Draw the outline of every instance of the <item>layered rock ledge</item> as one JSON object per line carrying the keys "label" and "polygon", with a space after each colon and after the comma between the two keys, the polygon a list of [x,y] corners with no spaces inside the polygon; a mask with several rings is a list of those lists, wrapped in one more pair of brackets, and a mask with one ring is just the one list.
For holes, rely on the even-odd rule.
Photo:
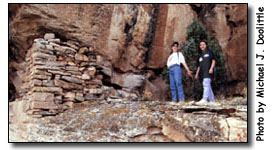
{"label": "layered rock ledge", "polygon": [[181,105],[172,105],[167,102],[155,101],[132,101],[120,99],[108,99],[106,100],[87,101],[82,103],[74,104],[73,108],[56,116],[51,116],[38,119],[29,120],[20,124],[10,123],[10,141],[47,142],[247,142],[247,105],[237,105],[233,103],[220,103],[220,105],[210,106],[199,106],[189,103]]}

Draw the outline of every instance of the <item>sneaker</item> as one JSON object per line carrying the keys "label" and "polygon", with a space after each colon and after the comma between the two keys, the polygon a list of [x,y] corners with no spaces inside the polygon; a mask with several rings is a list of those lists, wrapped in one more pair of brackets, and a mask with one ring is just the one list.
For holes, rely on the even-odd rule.
{"label": "sneaker", "polygon": [[176,105],[178,103],[176,102],[172,101],[168,103],[171,105]]}
{"label": "sneaker", "polygon": [[209,102],[208,105],[211,106],[220,106],[220,104],[215,102]]}
{"label": "sneaker", "polygon": [[206,105],[207,103],[207,101],[203,99],[199,100],[201,101],[195,103],[195,104],[200,105]]}
{"label": "sneaker", "polygon": [[185,104],[185,101],[181,101],[180,100],[179,105],[181,105]]}
{"label": "sneaker", "polygon": [[208,102],[208,105],[215,105],[215,102],[210,102],[212,101]]}

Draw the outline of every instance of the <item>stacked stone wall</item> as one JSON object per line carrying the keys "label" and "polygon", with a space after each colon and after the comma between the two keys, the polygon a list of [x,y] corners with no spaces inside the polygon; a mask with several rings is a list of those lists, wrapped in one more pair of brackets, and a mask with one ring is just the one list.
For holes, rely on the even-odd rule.
{"label": "stacked stone wall", "polygon": [[[49,115],[55,115],[73,106],[73,103],[106,98],[106,96],[110,96],[110,92],[114,96],[126,97],[132,95],[122,90],[116,90],[112,87],[104,86],[102,82],[103,78],[103,72],[109,71],[109,76],[111,73],[111,69],[104,67],[104,63],[102,60],[102,56],[96,54],[91,47],[80,47],[79,43],[72,41],[62,42],[52,33],[48,33],[42,38],[35,39],[32,47],[28,50],[26,59],[27,65],[26,70],[27,74],[24,85],[25,91],[27,91],[23,98],[26,103],[25,111],[30,115],[38,117]],[[106,71],[101,71],[103,67]]]}

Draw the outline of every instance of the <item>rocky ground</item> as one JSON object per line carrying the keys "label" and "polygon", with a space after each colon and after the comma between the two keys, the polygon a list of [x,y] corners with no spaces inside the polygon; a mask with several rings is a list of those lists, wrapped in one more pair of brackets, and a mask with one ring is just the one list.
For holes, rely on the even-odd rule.
{"label": "rocky ground", "polygon": [[88,101],[74,104],[73,108],[62,113],[56,116],[45,116],[41,118],[21,120],[23,118],[18,113],[14,113],[13,106],[15,102],[10,103],[9,138],[9,142],[247,142],[247,112],[246,99],[242,98],[236,98],[230,101],[218,101],[219,105],[205,106],[196,106],[191,102],[183,104],[172,105],[168,102],[158,101],[131,101],[119,99],[112,99],[92,101]]}

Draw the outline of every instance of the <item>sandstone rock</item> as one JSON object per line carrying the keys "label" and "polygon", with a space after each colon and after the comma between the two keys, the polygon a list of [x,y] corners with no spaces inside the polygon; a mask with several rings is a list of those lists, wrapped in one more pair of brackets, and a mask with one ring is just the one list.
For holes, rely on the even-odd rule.
{"label": "sandstone rock", "polygon": [[[80,65],[80,67],[83,67],[88,65],[90,63],[86,62],[81,62]],[[83,68],[83,70],[84,70],[84,69]]]}
{"label": "sandstone rock", "polygon": [[44,71],[38,70],[31,70],[30,76],[37,75],[42,75],[51,76],[52,74]]}
{"label": "sandstone rock", "polygon": [[49,39],[47,40],[51,43],[49,44],[54,43],[60,44],[58,43],[60,43],[60,39],[55,38],[53,39]]}
{"label": "sandstone rock", "polygon": [[191,142],[186,136],[177,130],[174,129],[168,125],[165,125],[164,123],[162,131],[164,135],[165,135],[171,139],[175,142]]}
{"label": "sandstone rock", "polygon": [[61,95],[56,95],[54,98],[54,103],[57,104],[61,104],[63,102],[62,97]]}
{"label": "sandstone rock", "polygon": [[38,39],[34,39],[35,44],[36,43],[39,43],[44,45],[48,44],[48,41],[44,40],[46,39],[40,38],[36,38]]}
{"label": "sandstone rock", "polygon": [[[89,92],[96,97],[100,95],[109,95],[118,98],[123,95],[129,99],[137,99],[139,95],[134,93],[138,88],[145,89],[156,95],[153,99],[161,99],[158,97],[165,97],[165,94],[161,95],[160,93],[165,93],[165,84],[162,84],[162,80],[157,80],[159,75],[159,70],[163,68],[170,51],[170,43],[175,40],[181,43],[185,41],[186,26],[190,24],[193,18],[196,18],[196,12],[192,10],[191,4],[167,4],[163,5],[155,4],[100,5],[96,4],[86,5],[46,5],[22,4],[23,7],[18,8],[17,12],[10,12],[15,15],[10,20],[11,34],[10,41],[12,58],[19,62],[20,58],[25,58],[25,51],[29,49],[25,59],[21,59],[29,64],[20,71],[26,69],[26,72],[31,73],[25,80],[26,84],[22,85],[16,84],[16,87],[26,87],[25,91],[29,91],[28,94],[32,91],[43,91],[53,93],[57,96],[64,95],[63,91],[75,93],[85,91],[87,96]],[[223,49],[225,56],[229,58],[228,61],[230,81],[237,81],[239,72],[242,81],[246,79],[246,69],[242,67],[247,63],[242,61],[237,65],[231,66],[239,59],[245,59],[246,53],[237,58],[236,53],[238,48],[246,49],[242,44],[246,42],[246,28],[247,21],[244,17],[246,15],[246,7],[242,6],[225,4],[227,5],[214,5],[213,9],[207,11],[203,11],[206,21],[212,23],[206,27],[215,32],[211,32],[218,40]],[[190,136],[185,136],[192,141],[215,141],[217,136],[210,128],[197,127],[196,130],[201,138]],[[50,31],[57,34],[68,42],[63,42],[56,40],[58,44],[54,43],[56,39],[52,36],[44,37],[46,39],[35,39],[35,44],[31,47],[34,37],[42,37],[44,33]],[[117,88],[127,88],[131,91],[116,92],[113,90],[106,91],[101,88],[102,83],[111,85],[113,84],[118,85]],[[150,135],[143,135],[148,127],[138,130],[139,135],[133,133],[137,133],[130,131],[126,135],[137,136],[140,141],[144,138],[154,138]],[[87,73],[94,79],[95,75],[98,80],[88,81],[88,78],[84,71],[91,66],[95,67]],[[150,81],[145,80],[144,69],[149,70],[154,70],[156,74],[147,74]],[[202,134],[204,131],[215,138],[208,138]],[[243,114],[237,113],[233,115],[244,119]],[[40,87],[43,86],[53,86],[52,78],[55,78],[54,85],[59,87]],[[197,125],[202,118],[198,117],[194,124]],[[113,131],[119,132],[113,124],[112,127]],[[191,134],[196,134],[184,129],[182,133],[187,132]],[[216,122],[220,118],[214,118],[212,121]],[[23,100],[28,100],[28,96],[24,96]],[[98,89],[90,91],[90,87]],[[22,92],[16,88],[17,94]],[[212,114],[208,111],[206,116]],[[239,94],[237,88],[235,94]],[[149,112],[152,109],[144,109]],[[62,97],[57,100],[63,101]],[[15,81],[18,79],[14,78],[11,80]],[[130,110],[123,110],[124,113]],[[83,47],[78,52],[79,47]],[[18,70],[12,68],[9,70]],[[199,7],[204,5],[196,5]],[[29,80],[35,79],[33,82]],[[84,83],[83,79],[87,79]],[[118,104],[117,107],[123,104]],[[79,24],[80,21],[84,23]],[[87,48],[81,46],[87,46]]]}
{"label": "sandstone rock", "polygon": [[71,57],[67,57],[66,56],[65,61],[69,62],[73,62],[73,59]]}
{"label": "sandstone rock", "polygon": [[55,38],[55,34],[53,33],[46,33],[44,36],[45,41],[46,40],[53,39]]}
{"label": "sandstone rock", "polygon": [[90,50],[86,47],[82,47],[79,49],[79,53],[82,54],[83,54],[89,51]]}
{"label": "sandstone rock", "polygon": [[[23,7],[19,7],[10,14],[15,14],[10,23],[11,29],[11,40],[21,52],[28,49],[32,43],[34,37],[43,37],[44,32],[41,32],[42,29],[51,29],[51,31],[58,32],[62,38],[67,39],[73,38],[76,41],[81,41],[81,45],[86,45],[90,47],[92,52],[98,52],[103,56],[109,59],[112,65],[124,72],[130,71],[135,72],[140,72],[145,66],[148,68],[159,69],[163,68],[170,51],[170,45],[172,41],[178,41],[181,43],[185,41],[186,34],[186,27],[191,23],[193,18],[202,18],[203,23],[206,24],[207,29],[219,42],[223,50],[226,57],[228,57],[229,74],[230,80],[236,80],[240,72],[242,80],[246,78],[246,65],[245,61],[241,61],[246,55],[246,48],[243,43],[247,43],[246,34],[246,26],[247,22],[246,5],[238,4],[219,4],[211,5],[207,4],[203,5],[190,4],[177,4],[153,5],[149,4],[141,5],[137,4],[119,5],[114,4],[110,5],[99,5],[95,4],[82,6],[76,5],[65,6],[63,5],[37,5],[27,4]],[[86,22],[79,24],[74,22],[79,21],[78,8],[83,11],[80,18],[81,22]],[[30,15],[40,16],[32,20],[26,19]],[[239,48],[245,51],[237,56],[235,53]],[[202,9],[208,5],[211,10]],[[239,60],[240,66],[234,64]],[[198,9],[191,9],[195,5]],[[42,43],[46,40],[40,39]],[[72,46],[74,50],[77,47]]]}
{"label": "sandstone rock", "polygon": [[58,45],[59,46],[54,46],[54,50],[55,50],[59,52],[64,53],[65,51],[65,50],[62,46]]}
{"label": "sandstone rock", "polygon": [[[64,103],[63,108],[65,109],[72,108],[59,115],[36,120],[33,124],[32,128],[28,128],[25,133],[27,136],[23,141],[33,141],[38,138],[42,139],[41,141],[80,142],[94,141],[109,142],[157,142],[173,142],[177,141],[184,142],[229,142],[233,141],[238,142],[247,142],[246,136],[247,131],[246,127],[247,123],[239,118],[233,117],[227,117],[236,113],[228,111],[226,115],[218,113],[219,109],[227,111],[228,106],[222,105],[217,108],[210,106],[193,106],[185,104],[183,105],[167,105],[167,102],[155,101],[133,101],[118,99],[98,100],[95,96],[93,101],[89,101],[75,104],[72,101]],[[233,108],[238,110],[238,107],[232,106]],[[58,136],[63,134],[67,136]],[[50,112],[45,112],[50,115]],[[39,108],[34,110],[39,110]]]}
{"label": "sandstone rock", "polygon": [[90,80],[90,76],[89,75],[84,73],[82,76],[82,79],[85,80]]}
{"label": "sandstone rock", "polygon": [[171,4],[168,4],[164,5],[159,5],[159,9],[162,10],[157,14],[156,14],[158,18],[156,25],[156,31],[152,38],[153,38],[152,44],[152,48],[149,53],[148,59],[149,61],[147,66],[150,68],[160,68],[165,67],[166,62],[171,50],[170,44],[174,41],[178,41],[179,43],[183,43],[186,39],[186,27],[190,24],[192,23],[193,19],[197,17],[196,13],[194,12],[190,6],[190,5]]}
{"label": "sandstone rock", "polygon": [[35,69],[42,70],[60,70],[65,69],[65,67],[61,67],[51,66],[47,66],[37,65],[33,67],[33,70],[37,70]]}
{"label": "sandstone rock", "polygon": [[58,87],[33,87],[32,90],[32,92],[49,92],[53,93],[62,94],[62,88]]}
{"label": "sandstone rock", "polygon": [[102,94],[103,90],[102,92],[102,89],[89,89],[89,93],[92,94]]}
{"label": "sandstone rock", "polygon": [[63,106],[63,109],[66,109],[73,108],[73,102],[71,101],[67,101],[69,102],[65,102]]}
{"label": "sandstone rock", "polygon": [[234,97],[230,102],[231,105],[247,105],[247,98],[241,97]]}
{"label": "sandstone rock", "polygon": [[66,70],[71,71],[76,71],[76,72],[80,69],[78,67],[74,66],[66,66]]}
{"label": "sandstone rock", "polygon": [[158,78],[152,81],[146,80],[144,92],[146,91],[147,92],[151,94],[150,98],[148,99],[155,100],[165,100],[167,96],[169,85],[168,85],[160,78]]}
{"label": "sandstone rock", "polygon": [[31,79],[35,79],[44,80],[50,80],[51,78],[51,76],[45,75],[39,75],[35,74],[31,76]]}
{"label": "sandstone rock", "polygon": [[130,93],[126,91],[122,90],[117,90],[118,94],[123,98],[129,98],[130,97]]}
{"label": "sandstone rock", "polygon": [[76,63],[72,62],[70,62],[69,60],[68,65],[72,66],[76,66]]}
{"label": "sandstone rock", "polygon": [[65,98],[72,101],[75,99],[76,95],[76,93],[72,92],[67,92],[64,94],[64,98]]}
{"label": "sandstone rock", "polygon": [[74,49],[79,49],[79,46],[78,48],[79,44],[79,43],[75,41],[71,40],[66,41],[68,42],[64,42],[64,44]]}
{"label": "sandstone rock", "polygon": [[84,87],[78,84],[68,82],[62,81],[64,80],[55,79],[54,82],[55,86],[64,88],[65,89],[71,90],[74,89],[81,89]]}
{"label": "sandstone rock", "polygon": [[73,48],[64,46],[62,46],[62,50],[63,48],[66,54],[73,54],[73,55],[78,52]]}
{"label": "sandstone rock", "polygon": [[[44,110],[41,109],[30,109],[32,110],[28,110],[27,113],[28,115],[32,115],[32,118],[34,114],[36,116],[33,118],[39,118],[43,116],[39,114],[42,113],[40,112]],[[38,114],[40,117],[37,117]]]}
{"label": "sandstone rock", "polygon": [[97,75],[96,76],[97,81],[98,80],[102,80],[103,79],[103,75],[99,75],[101,74]]}
{"label": "sandstone rock", "polygon": [[33,79],[32,81],[31,79],[30,85],[33,86],[41,86],[42,85],[42,81],[41,80]]}
{"label": "sandstone rock", "polygon": [[113,73],[113,75],[111,79],[111,82],[118,85],[122,87],[129,88],[131,89],[134,88],[142,86],[145,79],[146,78],[142,75],[138,75],[127,73],[129,74],[123,74]]}
{"label": "sandstone rock", "polygon": [[[33,54],[34,53],[38,52],[41,53],[48,54],[49,55],[53,55],[54,56],[54,52],[50,50],[46,49],[46,47],[42,49],[35,49],[31,50]],[[48,60],[52,60],[54,61],[57,59],[54,59],[54,57],[49,57]],[[39,58],[36,58],[36,59],[40,59]],[[31,58],[26,58],[29,59],[30,59]],[[31,60],[27,61],[29,62]],[[44,58],[40,58],[41,59],[42,59]]]}
{"label": "sandstone rock", "polygon": [[56,60],[56,56],[43,53],[37,52],[35,53],[33,53],[32,56],[34,58],[43,58],[47,59]]}
{"label": "sandstone rock", "polygon": [[60,56],[56,59],[59,61],[64,61],[66,59],[62,56]]}
{"label": "sandstone rock", "polygon": [[52,102],[46,102],[36,101],[32,101],[30,105],[30,108],[33,109],[58,109],[58,106]]}
{"label": "sandstone rock", "polygon": [[61,75],[57,74],[55,76],[56,81],[57,79],[58,81],[61,77]]}
{"label": "sandstone rock", "polygon": [[51,51],[55,50],[54,49],[53,45],[49,44],[48,45],[44,45],[46,46],[45,49]]}
{"label": "sandstone rock", "polygon": [[54,81],[55,80],[43,80],[42,83],[43,86],[50,87],[54,87],[55,86]]}
{"label": "sandstone rock", "polygon": [[102,56],[98,55],[96,57],[96,61],[97,63],[101,63],[102,61]]}
{"label": "sandstone rock", "polygon": [[130,142],[173,142],[173,141],[164,135],[162,134],[158,134],[160,135],[140,135],[133,138],[133,141]]}
{"label": "sandstone rock", "polygon": [[86,85],[102,85],[102,81],[101,80],[93,79],[94,80],[89,80],[85,81]]}
{"label": "sandstone rock", "polygon": [[42,49],[45,49],[46,48],[45,44],[43,44],[39,42],[38,41],[37,43],[38,39],[35,39],[33,44],[32,47],[32,51],[38,51]]}
{"label": "sandstone rock", "polygon": [[89,77],[90,75],[93,79],[95,76],[96,72],[96,68],[94,67],[89,67],[88,70]]}
{"label": "sandstone rock", "polygon": [[83,74],[79,71],[67,71],[67,73],[70,73],[72,77],[75,77],[81,79],[81,76]]}
{"label": "sandstone rock", "polygon": [[[138,59],[139,61],[144,59],[144,57],[130,57],[136,54],[140,49],[140,53],[144,53],[147,49],[147,47],[144,47],[143,44],[150,40],[150,32],[147,31],[152,31],[151,12],[153,8],[151,4],[147,6],[151,11],[145,11],[142,5],[140,8],[136,5],[129,6],[125,5],[116,5],[113,12],[110,23],[110,32],[105,46],[103,50],[104,55],[109,57],[114,66],[125,72],[131,70],[135,70],[135,68],[131,66],[131,59]],[[134,45],[138,45],[137,47]]]}
{"label": "sandstone rock", "polygon": [[[55,48],[56,47],[61,47],[60,42],[60,39],[49,39],[51,40],[47,40],[49,41],[49,45],[51,45]],[[59,40],[59,43],[56,42],[58,42]]]}
{"label": "sandstone rock", "polygon": [[34,61],[33,64],[36,65],[42,65],[50,67],[64,67],[67,63],[68,62],[60,61],[50,61],[46,60],[48,61]]}
{"label": "sandstone rock", "polygon": [[245,121],[243,121],[237,118],[230,117],[225,120],[221,120],[220,124],[221,124],[222,133],[225,137],[227,141],[238,142],[246,142],[247,140],[247,122]]}
{"label": "sandstone rock", "polygon": [[47,70],[48,72],[56,75],[56,74],[61,75],[68,76],[72,75],[69,73],[64,71],[54,70]]}
{"label": "sandstone rock", "polygon": [[93,100],[97,98],[94,94],[85,94],[85,95],[84,99],[87,100]]}
{"label": "sandstone rock", "polygon": [[110,77],[112,76],[113,72],[111,67],[109,66],[110,67],[102,66],[101,65],[102,71],[102,72]]}
{"label": "sandstone rock", "polygon": [[85,100],[82,93],[76,93],[75,101],[76,100],[82,102]]}
{"label": "sandstone rock", "polygon": [[52,93],[39,92],[36,92],[32,93],[30,97],[30,101],[43,101],[52,102],[54,99],[54,94]]}
{"label": "sandstone rock", "polygon": [[88,61],[88,57],[86,55],[79,53],[78,52],[75,56],[75,60],[80,61]]}

